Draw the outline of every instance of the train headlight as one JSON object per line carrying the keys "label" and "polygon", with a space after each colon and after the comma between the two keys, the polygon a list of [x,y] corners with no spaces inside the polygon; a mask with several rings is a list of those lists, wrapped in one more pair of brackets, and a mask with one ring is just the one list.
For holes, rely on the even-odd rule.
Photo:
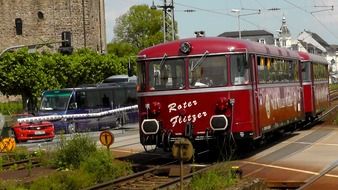
{"label": "train headlight", "polygon": [[154,115],[158,114],[159,113],[160,113],[161,108],[161,104],[158,102],[155,101],[151,103],[150,106],[150,113],[152,113]]}
{"label": "train headlight", "polygon": [[226,99],[228,98],[222,97],[218,99],[216,104],[216,108],[220,111],[225,111],[229,105],[229,101]]}
{"label": "train headlight", "polygon": [[155,119],[147,119],[143,120],[143,121],[141,125],[141,129],[144,134],[148,135],[152,135],[157,134],[157,133],[159,129],[159,122]]}
{"label": "train headlight", "polygon": [[185,54],[189,54],[192,48],[191,44],[189,42],[185,42],[181,44],[180,47],[180,51]]}
{"label": "train headlight", "polygon": [[213,115],[210,119],[210,127],[215,131],[226,130],[228,126],[228,120],[225,115]]}

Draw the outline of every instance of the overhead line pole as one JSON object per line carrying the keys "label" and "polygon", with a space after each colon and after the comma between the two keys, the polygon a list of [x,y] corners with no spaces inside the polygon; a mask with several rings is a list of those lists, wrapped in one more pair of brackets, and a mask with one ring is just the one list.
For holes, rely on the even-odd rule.
{"label": "overhead line pole", "polygon": [[164,0],[164,2],[163,6],[156,6],[153,1],[151,8],[152,9],[161,8],[163,11],[163,40],[164,42],[168,41],[175,40],[175,36],[176,32],[174,16],[174,1],[172,0]]}

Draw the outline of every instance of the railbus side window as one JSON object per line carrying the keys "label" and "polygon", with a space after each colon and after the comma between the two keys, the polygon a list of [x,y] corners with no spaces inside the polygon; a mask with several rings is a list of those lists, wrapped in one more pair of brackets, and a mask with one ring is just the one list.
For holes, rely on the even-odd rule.
{"label": "railbus side window", "polygon": [[327,80],[327,70],[326,65],[321,64],[317,63],[315,63],[313,64],[314,76],[314,80],[317,81],[323,81]]}
{"label": "railbus side window", "polygon": [[237,85],[248,84],[251,82],[250,67],[248,62],[246,59],[246,55],[244,54],[240,54],[242,55],[231,55],[231,76],[231,80],[232,84]]}
{"label": "railbus side window", "polygon": [[309,82],[311,78],[310,67],[310,62],[303,62],[302,64],[301,62],[302,74],[302,80],[305,82]]}
{"label": "railbus side window", "polygon": [[190,88],[197,88],[210,87],[225,86],[227,83],[227,67],[226,56],[224,55],[217,55],[219,56],[199,57],[189,59],[189,80]]}
{"label": "railbus side window", "polygon": [[294,77],[294,81],[298,82],[299,80],[299,66],[298,61],[294,60],[293,62],[294,68],[294,74],[293,72]]}
{"label": "railbus side window", "polygon": [[265,58],[263,57],[259,57],[258,55],[257,59],[258,69],[258,75],[259,83],[266,83],[266,71],[267,73],[266,69],[267,69],[264,63],[265,63]]}
{"label": "railbus side window", "polygon": [[137,91],[145,91],[146,89],[146,66],[145,62],[142,62],[142,61],[137,64],[137,78],[138,76],[137,85]]}

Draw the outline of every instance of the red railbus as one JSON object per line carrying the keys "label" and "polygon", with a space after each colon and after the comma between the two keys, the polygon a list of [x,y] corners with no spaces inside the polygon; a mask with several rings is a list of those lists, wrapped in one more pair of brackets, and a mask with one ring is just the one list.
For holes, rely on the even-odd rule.
{"label": "red railbus", "polygon": [[299,57],[298,52],[245,40],[213,37],[203,37],[186,39],[160,44],[146,49],[140,52],[137,66],[138,78],[138,98],[140,134],[140,140],[143,145],[155,145],[169,150],[175,140],[181,137],[189,138],[195,146],[206,143],[213,146],[212,142],[219,139],[225,140],[232,139],[236,141],[244,140],[245,141],[259,139],[273,131],[281,130],[305,118],[303,102],[303,95]]}
{"label": "red railbus", "polygon": [[328,83],[329,77],[328,70],[328,64],[327,60],[323,57],[318,55],[311,54],[303,52],[299,52],[300,59],[301,63],[302,73],[302,81],[304,98],[304,112],[308,121],[312,120],[325,110],[329,105],[329,94]]}

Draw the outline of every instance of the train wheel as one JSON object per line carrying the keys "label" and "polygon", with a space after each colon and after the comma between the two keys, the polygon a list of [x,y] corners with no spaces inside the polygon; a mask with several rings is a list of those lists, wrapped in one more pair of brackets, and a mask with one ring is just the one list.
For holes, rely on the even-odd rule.
{"label": "train wheel", "polygon": [[233,157],[235,153],[236,147],[232,138],[230,134],[229,136],[228,134],[226,135],[221,135],[216,137],[216,151],[217,157],[219,160],[223,160],[223,161],[227,160],[231,160]]}
{"label": "train wheel", "polygon": [[[158,136],[156,135],[152,136],[154,135],[149,135],[147,136],[143,135],[142,138],[142,144],[145,151],[146,152],[155,152],[157,148],[158,140]],[[154,144],[151,143],[155,140],[156,143]]]}
{"label": "train wheel", "polygon": [[170,140],[171,134],[170,132],[168,133],[162,133],[162,140],[163,150],[167,152],[169,152],[171,149]]}

